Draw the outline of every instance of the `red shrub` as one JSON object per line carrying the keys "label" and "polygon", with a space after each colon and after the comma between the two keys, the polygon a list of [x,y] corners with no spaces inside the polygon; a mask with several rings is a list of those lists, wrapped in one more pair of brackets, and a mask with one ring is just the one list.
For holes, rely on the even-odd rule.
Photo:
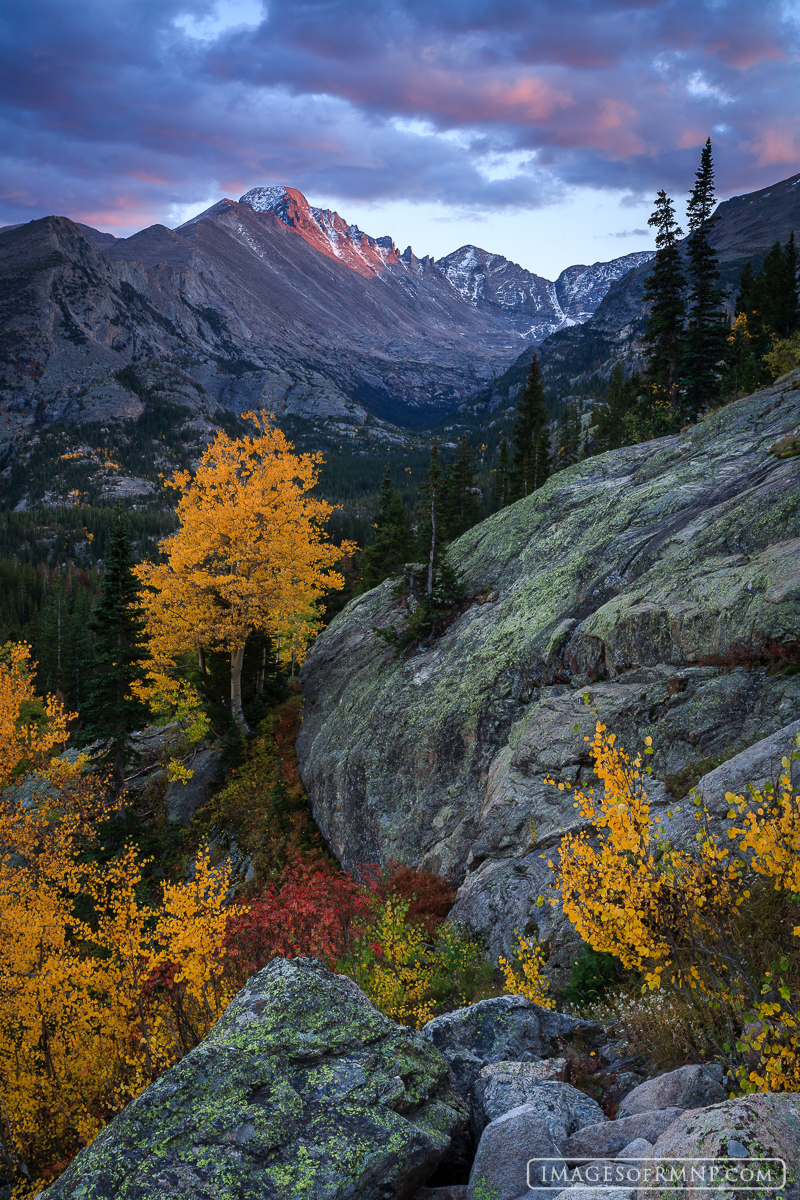
{"label": "red shrub", "polygon": [[443,878],[431,872],[407,866],[397,862],[391,862],[387,875],[375,885],[375,897],[382,902],[390,893],[410,902],[406,920],[417,922],[424,926],[429,937],[433,937],[436,929],[443,921],[453,906],[455,899],[455,892]]}
{"label": "red shrub", "polygon": [[332,965],[348,951],[353,930],[368,919],[372,910],[372,894],[345,874],[329,875],[301,865],[286,869],[278,883],[270,885],[260,898],[251,903],[249,911],[231,914],[225,940],[226,972],[237,988],[276,956],[292,957],[307,956],[317,957]]}

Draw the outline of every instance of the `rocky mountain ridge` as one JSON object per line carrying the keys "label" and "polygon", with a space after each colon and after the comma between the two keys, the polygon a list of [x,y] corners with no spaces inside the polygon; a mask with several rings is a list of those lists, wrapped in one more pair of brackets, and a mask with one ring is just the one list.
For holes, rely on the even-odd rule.
{"label": "rocky mountain ridge", "polygon": [[120,239],[60,217],[50,217],[0,231],[0,440],[13,458],[15,444],[56,421],[71,426],[90,421],[127,421],[139,400],[115,376],[128,365],[159,369],[156,387],[167,403],[186,410],[186,420],[219,424],[216,414],[258,407],[318,423],[332,420],[350,428],[368,425],[380,436],[387,423],[412,428],[427,425],[482,389],[515,358],[520,345],[570,320],[582,319],[629,261],[570,269],[559,288],[498,257],[481,253],[479,295],[453,285],[454,264],[399,251],[390,238],[372,238],[329,210],[312,208],[295,188],[255,188],[236,201],[225,198],[173,231],[160,224]]}

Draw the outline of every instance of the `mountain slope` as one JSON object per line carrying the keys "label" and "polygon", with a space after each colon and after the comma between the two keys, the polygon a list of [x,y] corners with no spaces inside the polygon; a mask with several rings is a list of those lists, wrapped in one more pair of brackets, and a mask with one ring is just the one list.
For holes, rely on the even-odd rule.
{"label": "mountain slope", "polygon": [[470,244],[435,262],[452,284],[468,302],[483,311],[501,312],[521,335],[535,344],[558,329],[587,320],[596,309],[614,282],[652,257],[651,251],[633,253],[606,263],[596,263],[591,266],[577,265],[566,268],[554,283],[530,272],[499,255],[492,254]]}
{"label": "mountain slope", "polygon": [[416,257],[409,247],[401,254],[390,238],[372,238],[330,210],[311,207],[299,191],[279,186],[253,189],[238,201],[225,198],[173,231],[157,224],[121,240],[57,216],[0,231],[0,274],[5,298],[0,314],[0,382],[2,439],[8,443],[43,421],[80,422],[82,400],[99,419],[114,420],[117,408],[126,420],[134,399],[115,386],[114,374],[130,363],[159,363],[164,369],[154,386],[173,402],[214,423],[217,408],[237,411],[262,406],[281,415],[357,424],[381,418],[409,428],[427,425],[482,389],[514,360],[521,345],[585,314],[630,261],[571,268],[554,285],[498,257],[475,250],[491,278],[479,297],[453,285],[455,262]]}

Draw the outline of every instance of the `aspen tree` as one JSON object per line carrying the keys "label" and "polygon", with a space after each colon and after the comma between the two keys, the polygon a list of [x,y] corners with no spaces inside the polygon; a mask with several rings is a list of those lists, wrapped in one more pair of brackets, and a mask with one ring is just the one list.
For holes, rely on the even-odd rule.
{"label": "aspen tree", "polygon": [[251,631],[262,630],[288,644],[288,656],[300,661],[320,618],[318,602],[326,591],[342,589],[344,577],[333,569],[342,556],[356,549],[350,542],[337,547],[325,540],[325,526],[334,506],[310,494],[318,479],[321,454],[298,454],[266,412],[244,414],[255,426],[255,433],[235,440],[221,430],[205,451],[195,475],[179,470],[170,483],[182,492],[176,509],[180,529],[161,544],[163,561],[156,565],[143,562],[136,571],[147,590],[144,596],[152,654],[168,667],[179,653],[211,646],[228,651],[231,664],[231,715],[243,733],[250,733],[242,708],[241,675],[246,642]]}

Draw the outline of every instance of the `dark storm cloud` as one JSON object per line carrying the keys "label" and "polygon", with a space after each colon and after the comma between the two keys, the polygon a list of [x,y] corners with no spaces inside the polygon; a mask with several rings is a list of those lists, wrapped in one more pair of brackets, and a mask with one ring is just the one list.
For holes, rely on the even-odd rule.
{"label": "dark storm cloud", "polygon": [[255,0],[159,0],[13,1],[0,27],[0,117],[3,217],[11,222],[49,211],[68,212],[90,222],[124,228],[165,217],[171,206],[240,191],[262,181],[281,180],[318,195],[439,200],[451,206],[489,210],[536,207],[579,185],[650,194],[658,187],[686,190],[704,137],[715,138],[720,186],[727,193],[765,185],[800,169],[797,62],[800,26],[785,3],[618,0],[490,0],[372,2],[335,0],[271,3],[258,14]]}

